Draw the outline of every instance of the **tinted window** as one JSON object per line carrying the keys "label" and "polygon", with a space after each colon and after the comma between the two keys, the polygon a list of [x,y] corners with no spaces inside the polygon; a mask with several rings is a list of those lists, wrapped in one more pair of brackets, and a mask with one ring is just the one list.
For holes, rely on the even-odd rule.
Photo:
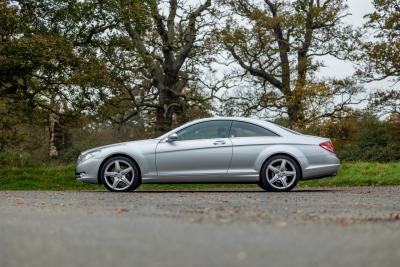
{"label": "tinted window", "polygon": [[242,122],[233,122],[230,134],[230,137],[246,137],[267,136],[276,136],[278,135],[269,130],[259,126],[250,123]]}
{"label": "tinted window", "polygon": [[231,123],[230,121],[211,121],[207,122],[204,122],[192,125],[185,128],[177,132],[178,140],[185,140],[206,139],[223,138],[227,138]]}

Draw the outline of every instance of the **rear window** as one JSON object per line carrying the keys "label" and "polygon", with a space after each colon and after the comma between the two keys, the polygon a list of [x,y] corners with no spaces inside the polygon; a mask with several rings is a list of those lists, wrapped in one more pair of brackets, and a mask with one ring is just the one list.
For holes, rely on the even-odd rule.
{"label": "rear window", "polygon": [[232,124],[231,130],[229,135],[231,138],[236,137],[248,137],[267,136],[278,136],[278,135],[271,131],[265,128],[250,123],[234,121]]}

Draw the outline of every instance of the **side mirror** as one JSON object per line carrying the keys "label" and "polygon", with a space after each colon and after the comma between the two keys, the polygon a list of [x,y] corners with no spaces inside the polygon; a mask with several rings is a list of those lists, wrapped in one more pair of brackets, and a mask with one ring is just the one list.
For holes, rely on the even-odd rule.
{"label": "side mirror", "polygon": [[167,137],[167,142],[173,142],[178,140],[178,135],[175,133],[172,134]]}

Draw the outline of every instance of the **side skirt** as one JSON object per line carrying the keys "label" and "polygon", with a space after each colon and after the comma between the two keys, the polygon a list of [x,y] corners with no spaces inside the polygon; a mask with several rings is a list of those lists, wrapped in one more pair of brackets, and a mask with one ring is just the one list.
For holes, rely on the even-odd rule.
{"label": "side skirt", "polygon": [[258,175],[252,175],[250,176],[213,176],[191,177],[142,177],[142,183],[147,184],[153,183],[154,184],[167,184],[165,183],[174,184],[185,184],[196,183],[200,184],[205,183],[215,184],[219,183],[236,183],[240,184],[247,183],[256,183],[260,180]]}

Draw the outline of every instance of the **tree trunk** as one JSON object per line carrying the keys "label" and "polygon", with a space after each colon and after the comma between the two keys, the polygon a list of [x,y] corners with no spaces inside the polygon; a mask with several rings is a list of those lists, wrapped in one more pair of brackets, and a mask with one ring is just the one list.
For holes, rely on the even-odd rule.
{"label": "tree trunk", "polygon": [[63,140],[63,149],[67,149],[72,146],[72,141],[73,143],[72,136],[71,132],[67,129],[63,128],[62,130]]}
{"label": "tree trunk", "polygon": [[289,100],[287,105],[288,117],[288,127],[291,128],[300,128],[300,129],[304,127],[304,118],[305,120],[304,112],[304,108],[302,104],[301,99],[299,96],[293,96],[291,100]]}
{"label": "tree trunk", "polygon": [[182,108],[179,97],[169,90],[160,90],[159,101],[159,107],[156,113],[156,130],[158,135],[163,134],[171,130],[174,126],[174,124],[179,123],[181,119],[180,118],[182,113]]}
{"label": "tree trunk", "polygon": [[56,115],[52,112],[50,112],[49,115],[49,144],[48,155],[51,157],[57,157],[59,153],[56,144],[57,137],[56,136],[56,120],[57,122]]}
{"label": "tree trunk", "polygon": [[51,103],[52,108],[49,112],[48,124],[49,136],[49,140],[48,155],[53,158],[53,157],[57,157],[59,155],[59,151],[63,148],[63,130],[61,127],[57,113],[58,112],[60,111],[60,106],[56,103],[54,103],[54,98]]}
{"label": "tree trunk", "polygon": [[186,86],[186,82],[179,79],[178,72],[170,71],[165,77],[163,82],[158,84],[159,92],[159,100],[157,112],[156,117],[156,130],[158,135],[164,134],[169,131],[183,121],[185,121],[184,106],[178,93],[182,92],[182,89]]}

